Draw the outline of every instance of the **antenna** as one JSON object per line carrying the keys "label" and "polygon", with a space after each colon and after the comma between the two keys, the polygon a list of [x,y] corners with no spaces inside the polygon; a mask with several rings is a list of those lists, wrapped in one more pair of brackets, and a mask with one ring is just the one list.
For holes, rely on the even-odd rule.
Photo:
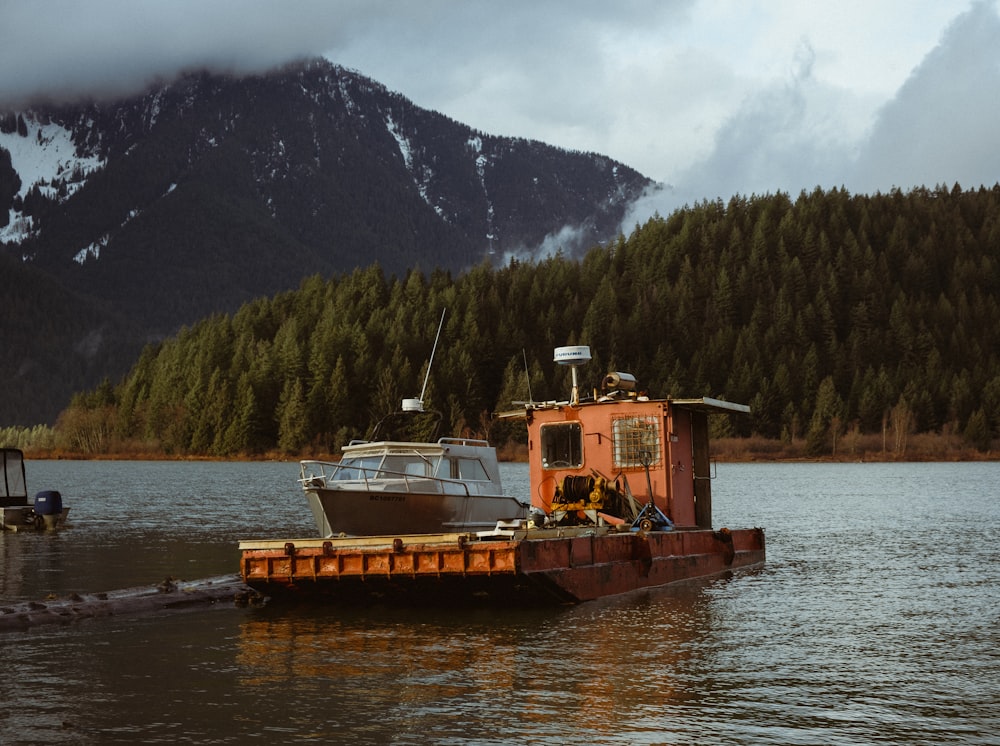
{"label": "antenna", "polygon": [[423,400],[432,366],[434,357],[446,314],[446,307],[442,313],[428,365],[420,396],[418,399],[404,399],[402,403],[402,410],[406,412],[423,412]]}
{"label": "antenna", "polygon": [[576,406],[579,402],[579,394],[577,372],[577,368],[581,365],[585,364],[591,360],[591,354],[589,346],[581,345],[576,346],[567,346],[555,348],[554,353],[554,362],[559,364],[571,366],[572,382],[572,390],[570,404]]}
{"label": "antenna", "polygon": [[530,381],[530,374],[526,357],[526,353],[524,348],[522,348],[522,354],[524,362],[529,399],[529,403],[533,403],[533,397],[531,392]]}

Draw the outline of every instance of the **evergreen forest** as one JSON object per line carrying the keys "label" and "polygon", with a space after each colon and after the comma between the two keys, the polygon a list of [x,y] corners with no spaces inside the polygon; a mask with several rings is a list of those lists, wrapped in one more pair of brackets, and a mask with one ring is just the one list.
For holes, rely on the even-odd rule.
{"label": "evergreen forest", "polygon": [[[570,372],[551,361],[554,346],[589,344],[594,358],[580,373],[585,388],[596,385],[608,371],[627,371],[650,396],[713,397],[749,404],[753,414],[713,423],[716,434],[805,441],[811,455],[829,453],[844,434],[884,432],[890,421],[897,432],[953,432],[986,451],[1000,430],[1000,186],[964,191],[957,186],[854,196],[841,189],[706,201],[651,220],[606,246],[594,247],[579,260],[560,255],[496,267],[483,263],[456,277],[444,270],[387,277],[378,264],[330,278],[310,276],[296,290],[248,303],[232,315],[213,315],[146,349],[124,379],[76,395],[55,428],[64,449],[87,453],[146,450],[178,455],[333,454],[350,439],[366,437],[376,422],[422,391],[425,407],[442,413],[441,435],[481,435],[498,445],[523,437],[523,427],[492,415],[527,400],[566,399]],[[444,320],[429,376],[427,369],[442,313]]]}

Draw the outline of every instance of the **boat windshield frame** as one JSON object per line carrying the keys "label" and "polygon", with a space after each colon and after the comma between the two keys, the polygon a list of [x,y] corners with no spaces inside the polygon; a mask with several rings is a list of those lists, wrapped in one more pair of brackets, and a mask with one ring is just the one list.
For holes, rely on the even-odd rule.
{"label": "boat windshield frame", "polygon": [[[436,477],[444,454],[437,454],[432,459],[421,453],[414,451],[406,453],[388,453],[345,456],[337,466],[335,473],[331,477],[332,481],[352,481],[387,478],[398,478],[404,476],[416,478]],[[419,470],[411,469],[416,466]]]}
{"label": "boat windshield frame", "polygon": [[13,448],[0,448],[0,470],[2,470],[2,483],[0,483],[0,506],[19,506],[27,503],[28,492],[27,494],[26,476],[23,452],[19,449]]}
{"label": "boat windshield frame", "polygon": [[[307,460],[300,462],[300,482],[305,490],[317,488],[341,491],[355,490],[365,492],[383,490],[389,482],[406,492],[456,493],[475,494],[502,494],[502,487],[498,480],[491,477],[490,470],[478,455],[441,452],[428,454],[413,450],[346,455],[341,462]],[[406,468],[423,465],[425,469],[415,473]]]}

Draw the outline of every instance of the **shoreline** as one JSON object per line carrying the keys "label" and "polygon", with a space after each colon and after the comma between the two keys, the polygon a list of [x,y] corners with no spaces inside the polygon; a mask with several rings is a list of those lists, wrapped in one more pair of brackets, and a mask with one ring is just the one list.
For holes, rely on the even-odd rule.
{"label": "shoreline", "polygon": [[[754,439],[727,438],[714,441],[711,456],[712,460],[719,463],[842,463],[991,462],[1000,461],[1000,451],[981,452],[969,446],[956,445],[946,448],[915,447],[901,453],[868,448],[843,451],[836,454],[809,455],[802,443],[787,443]],[[297,463],[302,460],[320,460],[339,461],[339,454],[315,453],[286,454],[282,453],[243,454],[223,457],[198,454],[172,454],[144,451],[89,454],[44,448],[23,448],[27,460],[86,461],[165,461],[188,462],[256,462]],[[502,448],[498,449],[498,460],[502,463],[527,463],[526,448]]]}

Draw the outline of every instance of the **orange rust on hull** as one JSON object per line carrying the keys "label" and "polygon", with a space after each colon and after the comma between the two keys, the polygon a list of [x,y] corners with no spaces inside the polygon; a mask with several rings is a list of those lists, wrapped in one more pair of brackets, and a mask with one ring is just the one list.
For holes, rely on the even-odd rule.
{"label": "orange rust on hull", "polygon": [[349,603],[374,599],[402,603],[490,601],[534,603],[540,601],[573,603],[709,575],[764,562],[764,534],[760,528],[731,531],[706,530],[640,533],[632,532],[556,531],[529,532],[514,538],[471,539],[463,536],[383,537],[382,541],[314,540],[242,543],[241,572],[244,582],[255,589],[275,596],[290,593],[327,595]]}
{"label": "orange rust on hull", "polygon": [[344,545],[334,548],[332,542],[326,541],[317,548],[315,539],[286,543],[281,549],[265,548],[247,548],[243,550],[242,573],[244,578],[256,581],[281,582],[356,579],[360,580],[410,578],[420,576],[459,576],[481,574],[490,575],[516,572],[516,542],[492,542],[469,547],[461,542],[446,543],[412,544],[403,549],[390,546],[386,548]]}
{"label": "orange rust on hull", "polygon": [[521,571],[525,574],[543,577],[577,602],[714,574],[733,568],[764,562],[764,537],[761,529],[746,529],[737,531],[716,532],[712,530],[616,534],[576,538],[560,541],[525,542],[522,553]]}

